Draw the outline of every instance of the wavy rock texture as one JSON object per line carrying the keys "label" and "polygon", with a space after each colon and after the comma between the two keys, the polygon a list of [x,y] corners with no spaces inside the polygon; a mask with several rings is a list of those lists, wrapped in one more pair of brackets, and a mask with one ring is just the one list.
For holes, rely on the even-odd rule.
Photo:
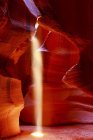
{"label": "wavy rock texture", "polygon": [[[89,123],[93,122],[93,97],[75,88],[76,87],[82,89],[88,93],[92,93],[93,74],[92,73],[92,55],[93,25],[92,17],[93,5],[91,0],[80,1],[76,0],[72,0],[68,2],[67,0],[63,1],[49,0],[34,0],[37,6],[42,14],[42,16],[39,20],[40,27],[37,33],[37,37],[38,37],[41,45],[41,49],[43,56],[44,71],[43,72],[43,125],[54,125],[66,123]],[[5,86],[3,83],[0,87],[4,96],[1,93],[1,99],[3,99],[1,103],[2,109],[1,107],[1,126],[6,129],[1,129],[2,137],[5,136],[13,135],[19,132],[19,125],[18,123],[19,113],[22,108],[18,100],[22,98],[16,98],[16,94],[19,97],[16,92],[16,86],[20,93],[20,86],[19,82],[11,78],[11,81],[12,87],[10,88],[13,94],[10,101],[9,93],[4,92],[4,88],[6,89],[7,78],[12,77],[22,80],[22,91],[25,96],[25,107],[21,114],[21,119],[25,122],[31,123],[35,124],[34,117],[34,110],[35,102],[33,96],[32,88],[29,88],[31,84],[33,84],[31,72],[31,49],[30,51],[31,43],[29,40],[31,36],[29,30],[34,31],[33,25],[34,25],[36,20],[28,11],[26,7],[21,0],[9,0],[9,7],[8,18],[6,14],[2,13],[2,10],[0,9],[0,47],[0,68],[1,80],[5,82]],[[63,76],[65,82],[74,87],[74,88],[69,88],[65,86],[62,80]],[[10,109],[19,105],[19,109]],[[4,118],[6,115],[2,115],[3,112],[9,117],[6,119]],[[9,111],[12,110],[12,112],[8,116],[7,110]],[[73,67],[78,62],[77,68]],[[17,126],[12,128],[15,122]],[[6,126],[6,121],[10,124]],[[11,126],[9,130],[7,126]],[[14,120],[13,114],[16,118]],[[31,22],[31,28],[29,27]],[[15,12],[18,10],[20,12]],[[6,108],[6,103],[8,104]],[[10,119],[12,120],[10,123]]]}

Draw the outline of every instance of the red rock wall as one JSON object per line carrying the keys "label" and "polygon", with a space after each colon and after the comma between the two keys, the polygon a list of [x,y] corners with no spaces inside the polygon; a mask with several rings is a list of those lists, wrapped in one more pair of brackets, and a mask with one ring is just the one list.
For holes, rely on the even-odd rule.
{"label": "red rock wall", "polygon": [[[89,83],[92,85],[92,73],[91,66],[92,68],[92,49],[90,43],[92,39],[92,18],[91,20],[92,5],[90,0],[84,0],[85,5],[83,5],[83,1],[81,2],[71,0],[69,4],[67,1],[51,1],[45,0],[43,1],[35,0],[36,4],[39,8],[42,13],[43,17],[39,21],[40,27],[37,33],[37,37],[39,38],[40,44],[44,43],[43,47],[48,51],[42,52],[44,69],[43,74],[43,124],[46,125],[50,125],[68,123],[78,123],[76,122],[84,123],[88,123],[93,122],[92,115],[93,117],[92,111],[93,113],[92,103],[93,97],[86,94],[75,88],[69,88],[63,83],[62,78],[71,67],[77,63],[80,63],[81,67],[83,70],[83,75],[78,79],[82,78],[79,83],[79,85],[81,81],[85,82],[90,79]],[[21,114],[21,119],[25,122],[34,123],[34,100],[32,95],[33,93],[30,87],[33,83],[32,79],[31,66],[31,49],[30,51],[31,43],[29,40],[32,32],[27,31],[29,23],[34,24],[35,20],[21,1],[12,0],[14,1],[9,1],[9,15],[3,15],[1,11],[0,14],[4,16],[5,20],[3,22],[3,16],[0,21],[1,25],[0,30],[0,74],[9,77],[13,77],[22,80],[22,91],[25,97],[24,96],[25,103],[25,107]],[[13,20],[21,23],[22,27],[18,26],[18,24],[14,24]],[[51,29],[51,32],[47,39],[46,36]],[[78,86],[77,80],[75,84],[74,82],[75,87]],[[90,71],[87,70],[90,65]],[[64,81],[67,83],[69,81]],[[85,71],[84,69],[87,67]],[[90,87],[92,90],[92,86]],[[18,10],[19,12],[15,11]],[[45,39],[47,40],[44,42]]]}

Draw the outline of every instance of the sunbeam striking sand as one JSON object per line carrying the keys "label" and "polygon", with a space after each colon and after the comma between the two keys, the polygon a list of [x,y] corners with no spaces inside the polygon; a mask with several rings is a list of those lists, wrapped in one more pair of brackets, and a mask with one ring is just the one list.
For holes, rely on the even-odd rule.
{"label": "sunbeam striking sand", "polygon": [[39,23],[36,23],[35,28],[36,30],[32,38],[32,69],[33,79],[34,87],[33,92],[34,90],[35,105],[35,115],[36,127],[37,125],[36,130],[36,132],[32,133],[32,135],[37,137],[41,137],[43,136],[42,129],[42,72],[43,68],[42,63],[42,55],[40,50],[39,49],[40,45],[38,40],[35,35],[36,35],[36,31],[37,31],[39,25],[37,24]]}
{"label": "sunbeam striking sand", "polygon": [[44,135],[44,133],[40,132],[34,132],[31,134],[33,137],[42,138]]}

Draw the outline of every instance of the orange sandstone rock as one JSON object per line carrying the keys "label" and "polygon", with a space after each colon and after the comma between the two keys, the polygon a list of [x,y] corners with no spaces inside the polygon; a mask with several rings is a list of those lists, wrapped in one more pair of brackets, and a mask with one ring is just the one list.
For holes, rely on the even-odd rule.
{"label": "orange sandstone rock", "polygon": [[16,135],[19,133],[20,133],[19,120],[20,112],[23,108],[23,99],[21,89],[21,82],[18,80],[13,78],[5,77],[0,75],[0,138],[7,137],[11,136]]}

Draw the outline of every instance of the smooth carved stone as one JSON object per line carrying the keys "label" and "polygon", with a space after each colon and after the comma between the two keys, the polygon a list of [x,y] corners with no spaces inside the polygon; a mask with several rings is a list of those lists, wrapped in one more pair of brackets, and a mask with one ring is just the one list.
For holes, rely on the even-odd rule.
{"label": "smooth carved stone", "polygon": [[5,77],[0,75],[0,138],[7,137],[11,136],[16,135],[19,133],[20,133],[19,120],[20,112],[23,108],[24,104],[23,106],[23,100],[21,88],[21,82],[18,80],[13,78]]}
{"label": "smooth carved stone", "polygon": [[[10,28],[9,32],[11,32],[11,35],[7,34],[9,35],[8,42],[5,41],[5,39],[1,42],[0,43],[0,56],[3,62],[3,59],[6,59],[7,62],[7,59],[14,62],[15,65],[18,61],[21,55],[25,52],[27,47],[25,46],[27,45],[26,41],[28,34],[24,34],[20,32],[19,31],[19,35],[16,31],[12,31]],[[12,44],[16,43],[15,44],[15,45]]]}
{"label": "smooth carved stone", "polygon": [[93,93],[93,60],[92,56],[93,50],[92,44],[88,46],[84,49],[82,51],[80,54],[80,59],[77,65],[75,65],[67,71],[64,77],[63,76],[63,81],[68,85],[71,87],[77,87],[81,89],[87,93],[92,95]]}
{"label": "smooth carved stone", "polygon": [[[74,58],[74,57],[73,53],[71,57],[70,53],[66,54],[63,53],[63,54],[48,52],[44,53],[46,52],[43,53],[45,61],[44,60],[45,64],[44,62],[43,77],[43,79],[45,83],[52,83],[50,84],[54,83],[58,84],[56,83],[62,83],[62,78],[68,69],[74,64],[75,64],[76,61],[77,63],[77,58],[76,60],[72,58]],[[45,62],[46,60],[47,58],[47,63]],[[76,54],[77,56],[77,53]]]}
{"label": "smooth carved stone", "polygon": [[[14,28],[10,27],[10,28],[6,30],[5,28],[4,27],[5,31],[6,32],[1,33],[0,31],[1,42],[0,43],[0,74],[7,76],[12,77],[23,80],[23,78],[24,80],[23,75],[25,75],[27,74],[24,74],[24,72],[27,67],[23,70],[22,65],[25,60],[25,56],[24,55],[26,51],[27,53],[29,46],[30,48],[30,44],[28,39],[29,37],[29,33],[22,30],[18,29],[15,30]],[[20,60],[21,56],[24,56],[21,58],[24,58]],[[9,25],[11,24],[9,23],[8,23]],[[21,68],[22,70],[22,71],[20,70]],[[27,59],[26,60],[27,62]],[[29,70],[30,72],[30,69]],[[27,76],[24,76],[25,77]]]}
{"label": "smooth carved stone", "polygon": [[2,63],[4,65],[3,63],[5,63],[6,66],[6,62],[7,64],[9,59],[10,64],[12,60],[12,63],[16,64],[21,56],[22,56],[28,47],[29,45],[29,41],[27,41],[29,37],[29,33],[24,30],[19,29],[19,28],[15,30],[15,28],[13,28],[12,24],[9,20],[8,17],[3,17],[0,22],[0,26],[1,24],[0,29],[0,59],[1,59],[0,63],[0,67],[2,67]]}

